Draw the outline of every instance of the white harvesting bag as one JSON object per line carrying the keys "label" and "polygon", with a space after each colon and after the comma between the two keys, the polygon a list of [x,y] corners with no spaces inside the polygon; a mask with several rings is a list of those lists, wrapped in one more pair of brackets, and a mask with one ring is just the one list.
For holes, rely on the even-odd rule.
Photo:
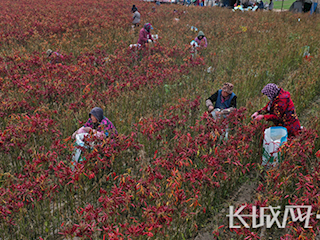
{"label": "white harvesting bag", "polygon": [[158,34],[153,34],[155,35],[151,35],[154,40],[157,40],[158,38]]}
{"label": "white harvesting bag", "polygon": [[279,147],[283,145],[284,142],[287,142],[287,129],[284,127],[270,127],[264,131],[263,149],[262,160],[262,164],[263,166],[274,167],[280,162],[280,156]]}
{"label": "white harvesting bag", "polygon": [[135,48],[141,47],[141,45],[139,44],[130,44],[129,47],[130,49]]}

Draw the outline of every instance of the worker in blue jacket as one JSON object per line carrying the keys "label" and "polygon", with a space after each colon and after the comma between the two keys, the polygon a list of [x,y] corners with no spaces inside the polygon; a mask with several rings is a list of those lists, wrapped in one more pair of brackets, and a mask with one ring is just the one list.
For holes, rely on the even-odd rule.
{"label": "worker in blue jacket", "polygon": [[219,90],[206,100],[206,105],[208,108],[208,112],[210,112],[215,119],[221,115],[222,114],[226,115],[236,109],[236,101],[237,97],[233,92],[233,84],[229,83],[225,83],[220,90]]}

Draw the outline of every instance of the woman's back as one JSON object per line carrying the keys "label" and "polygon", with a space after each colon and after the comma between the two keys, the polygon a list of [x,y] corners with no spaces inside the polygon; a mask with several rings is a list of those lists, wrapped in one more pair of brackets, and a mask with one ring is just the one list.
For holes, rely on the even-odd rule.
{"label": "woman's back", "polygon": [[133,15],[133,22],[131,23],[135,24],[140,23],[140,20],[141,16],[139,12],[137,11],[135,11]]}

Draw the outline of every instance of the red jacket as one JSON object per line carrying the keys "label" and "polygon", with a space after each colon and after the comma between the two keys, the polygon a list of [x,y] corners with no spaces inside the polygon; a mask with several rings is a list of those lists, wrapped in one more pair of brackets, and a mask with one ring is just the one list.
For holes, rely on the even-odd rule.
{"label": "red jacket", "polygon": [[282,126],[287,128],[289,136],[296,135],[301,128],[301,126],[296,113],[294,105],[290,97],[290,93],[281,89],[278,95],[274,100],[270,108],[269,112],[267,111],[270,100],[268,103],[265,107],[258,111],[259,114],[263,112],[266,112],[265,116],[264,114],[264,119],[268,121],[273,121],[273,123],[277,126]]}
{"label": "red jacket", "polygon": [[148,33],[143,27],[140,31],[139,35],[138,44],[142,45],[142,46],[149,41],[147,40],[150,39],[153,41],[153,39],[150,33]]}

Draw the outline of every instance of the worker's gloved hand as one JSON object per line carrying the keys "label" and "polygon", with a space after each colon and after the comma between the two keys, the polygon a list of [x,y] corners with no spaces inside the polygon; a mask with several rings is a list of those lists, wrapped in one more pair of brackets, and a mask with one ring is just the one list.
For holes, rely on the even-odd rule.
{"label": "worker's gloved hand", "polygon": [[214,107],[212,105],[208,107],[208,111],[209,113],[213,111],[214,109]]}
{"label": "worker's gloved hand", "polygon": [[254,119],[258,116],[258,112],[256,112],[250,116],[252,117],[250,118]]}
{"label": "worker's gloved hand", "polygon": [[224,109],[220,112],[224,114],[228,114],[232,111],[229,109]]}
{"label": "worker's gloved hand", "polygon": [[260,120],[264,119],[264,115],[259,115],[255,117],[255,120],[261,121]]}

